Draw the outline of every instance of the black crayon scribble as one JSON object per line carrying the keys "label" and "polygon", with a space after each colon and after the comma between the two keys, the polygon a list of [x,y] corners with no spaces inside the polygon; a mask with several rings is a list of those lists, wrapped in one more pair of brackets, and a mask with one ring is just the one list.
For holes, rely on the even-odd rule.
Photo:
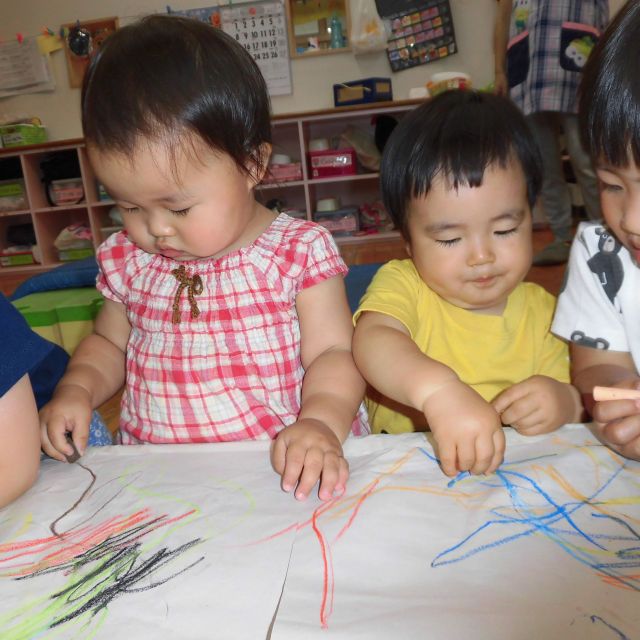
{"label": "black crayon scribble", "polygon": [[57,523],[64,518],[76,508],[82,501],[92,488],[96,481],[96,475],[91,469],[78,462],[77,465],[86,470],[91,475],[92,479],[87,487],[75,503],[66,511],[52,522],[50,526],[50,529],[53,535],[57,537],[63,537],[56,530]]}
{"label": "black crayon scribble", "polygon": [[[13,579],[26,580],[53,573],[72,578],[65,587],[51,594],[47,600],[59,603],[54,609],[60,612],[45,625],[49,629],[59,626],[86,614],[93,618],[117,598],[123,595],[147,591],[160,586],[191,569],[204,560],[203,554],[184,566],[176,567],[176,562],[192,549],[203,542],[202,537],[194,538],[172,549],[168,545],[149,553],[148,547],[145,554],[145,537],[158,529],[172,525],[177,521],[198,512],[194,509],[178,516],[160,515],[141,522],[138,517],[145,514],[146,510],[134,515],[137,519],[134,525],[124,530],[113,532],[100,542],[88,546],[70,540],[67,549],[73,553],[75,546],[83,551],[55,564],[37,568],[39,563],[35,563],[31,571]],[[123,491],[122,486],[102,504],[95,509],[91,515],[62,533],[58,531],[58,524],[81,504],[91,492],[97,480],[96,474],[89,468],[77,462],[91,477],[90,482],[73,505],[51,523],[50,530],[57,539],[64,541],[83,524],[91,520]]]}

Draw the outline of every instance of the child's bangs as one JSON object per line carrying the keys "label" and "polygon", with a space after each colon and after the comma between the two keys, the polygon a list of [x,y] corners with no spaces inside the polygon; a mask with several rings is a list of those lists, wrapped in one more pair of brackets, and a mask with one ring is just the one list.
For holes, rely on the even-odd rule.
{"label": "child's bangs", "polygon": [[590,147],[594,157],[614,167],[626,168],[633,164],[640,167],[640,109],[637,104],[635,110],[630,110],[625,107],[621,107],[611,110],[602,121],[603,126],[592,134]]}

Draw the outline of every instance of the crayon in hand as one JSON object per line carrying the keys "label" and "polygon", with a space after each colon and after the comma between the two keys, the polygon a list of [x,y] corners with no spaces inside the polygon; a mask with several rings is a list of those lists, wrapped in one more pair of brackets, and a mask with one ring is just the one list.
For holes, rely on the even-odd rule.
{"label": "crayon in hand", "polygon": [[593,391],[593,397],[596,402],[612,400],[633,400],[640,399],[640,390],[630,389],[624,389],[612,387],[594,386]]}
{"label": "crayon in hand", "polygon": [[81,456],[76,447],[72,439],[72,436],[70,432],[66,432],[66,437],[67,441],[71,446],[74,452],[70,455],[65,454],[68,463],[75,463]]}

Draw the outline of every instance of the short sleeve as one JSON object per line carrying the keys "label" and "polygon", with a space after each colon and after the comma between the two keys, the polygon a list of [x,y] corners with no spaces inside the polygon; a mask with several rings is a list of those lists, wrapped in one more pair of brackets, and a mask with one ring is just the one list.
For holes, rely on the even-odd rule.
{"label": "short sleeve", "polygon": [[33,332],[18,310],[2,295],[0,295],[0,320],[4,333],[12,338],[8,340],[0,340],[0,397],[9,390],[26,374],[30,372],[44,360],[54,346]]}
{"label": "short sleeve", "polygon": [[419,320],[418,316],[419,302],[419,289],[422,282],[410,260],[393,260],[379,268],[366,291],[354,316],[354,324],[364,311],[373,311],[393,317],[405,326],[414,340]]}
{"label": "short sleeve", "polygon": [[601,344],[614,351],[630,351],[622,316],[615,305],[607,296],[606,289],[600,281],[598,273],[602,272],[604,279],[611,278],[616,260],[620,260],[615,253],[606,254],[598,250],[598,238],[607,232],[600,225],[581,225],[577,232],[573,243],[566,274],[566,281],[560,294],[552,327],[552,332],[565,339],[586,346],[598,348]]}
{"label": "short sleeve", "polygon": [[111,235],[98,249],[96,256],[99,269],[96,284],[98,291],[106,298],[113,301],[126,304],[128,288],[126,271],[128,260],[132,257],[135,247],[124,232],[119,232]]}
{"label": "short sleeve", "polygon": [[306,254],[304,258],[305,265],[299,289],[305,289],[335,276],[347,274],[348,269],[340,255],[334,240],[329,231],[319,225],[314,225],[313,229],[308,234],[306,241],[298,245],[298,250],[303,249]]}

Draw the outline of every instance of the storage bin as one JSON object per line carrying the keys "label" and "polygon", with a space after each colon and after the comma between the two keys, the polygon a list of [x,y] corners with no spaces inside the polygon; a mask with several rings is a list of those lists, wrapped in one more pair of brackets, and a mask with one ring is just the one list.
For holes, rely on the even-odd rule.
{"label": "storage bin", "polygon": [[69,249],[62,249],[58,251],[60,261],[65,262],[83,259],[94,255],[94,249],[90,247],[85,248]]}
{"label": "storage bin", "polygon": [[5,251],[0,252],[0,265],[4,267],[16,266],[33,264],[35,261],[32,251],[9,251],[5,250]]}
{"label": "storage bin", "polygon": [[0,182],[0,212],[15,211],[27,208],[27,204],[26,199],[23,180],[4,180]]}
{"label": "storage bin", "polygon": [[15,124],[0,126],[0,136],[2,140],[2,146],[7,147],[13,147],[43,143],[47,141],[47,137],[46,130],[43,126],[31,124]]}
{"label": "storage bin", "polygon": [[358,207],[354,206],[340,208],[334,211],[320,212],[315,212],[313,217],[315,221],[325,227],[335,236],[349,236],[359,231],[359,224]]}
{"label": "storage bin", "polygon": [[53,180],[49,183],[48,188],[49,197],[52,203],[56,206],[61,206],[77,204],[83,200],[84,194],[82,179],[78,178],[61,179]]}
{"label": "storage bin", "polygon": [[357,173],[357,166],[356,153],[353,148],[344,148],[340,149],[311,151],[308,152],[310,173],[312,178],[319,178],[343,175],[352,175]]}
{"label": "storage bin", "polygon": [[335,107],[370,103],[384,101],[393,101],[393,96],[391,79],[387,77],[371,77],[362,79],[350,81],[333,85],[334,103]]}
{"label": "storage bin", "polygon": [[283,182],[302,180],[302,166],[300,162],[290,162],[292,163],[278,164],[271,164],[263,180],[263,183],[268,184]]}
{"label": "storage bin", "polygon": [[59,345],[71,354],[81,340],[92,332],[95,318],[103,303],[103,296],[93,287],[84,287],[34,293],[28,295],[13,302],[14,306],[18,309],[32,329],[41,336]]}

